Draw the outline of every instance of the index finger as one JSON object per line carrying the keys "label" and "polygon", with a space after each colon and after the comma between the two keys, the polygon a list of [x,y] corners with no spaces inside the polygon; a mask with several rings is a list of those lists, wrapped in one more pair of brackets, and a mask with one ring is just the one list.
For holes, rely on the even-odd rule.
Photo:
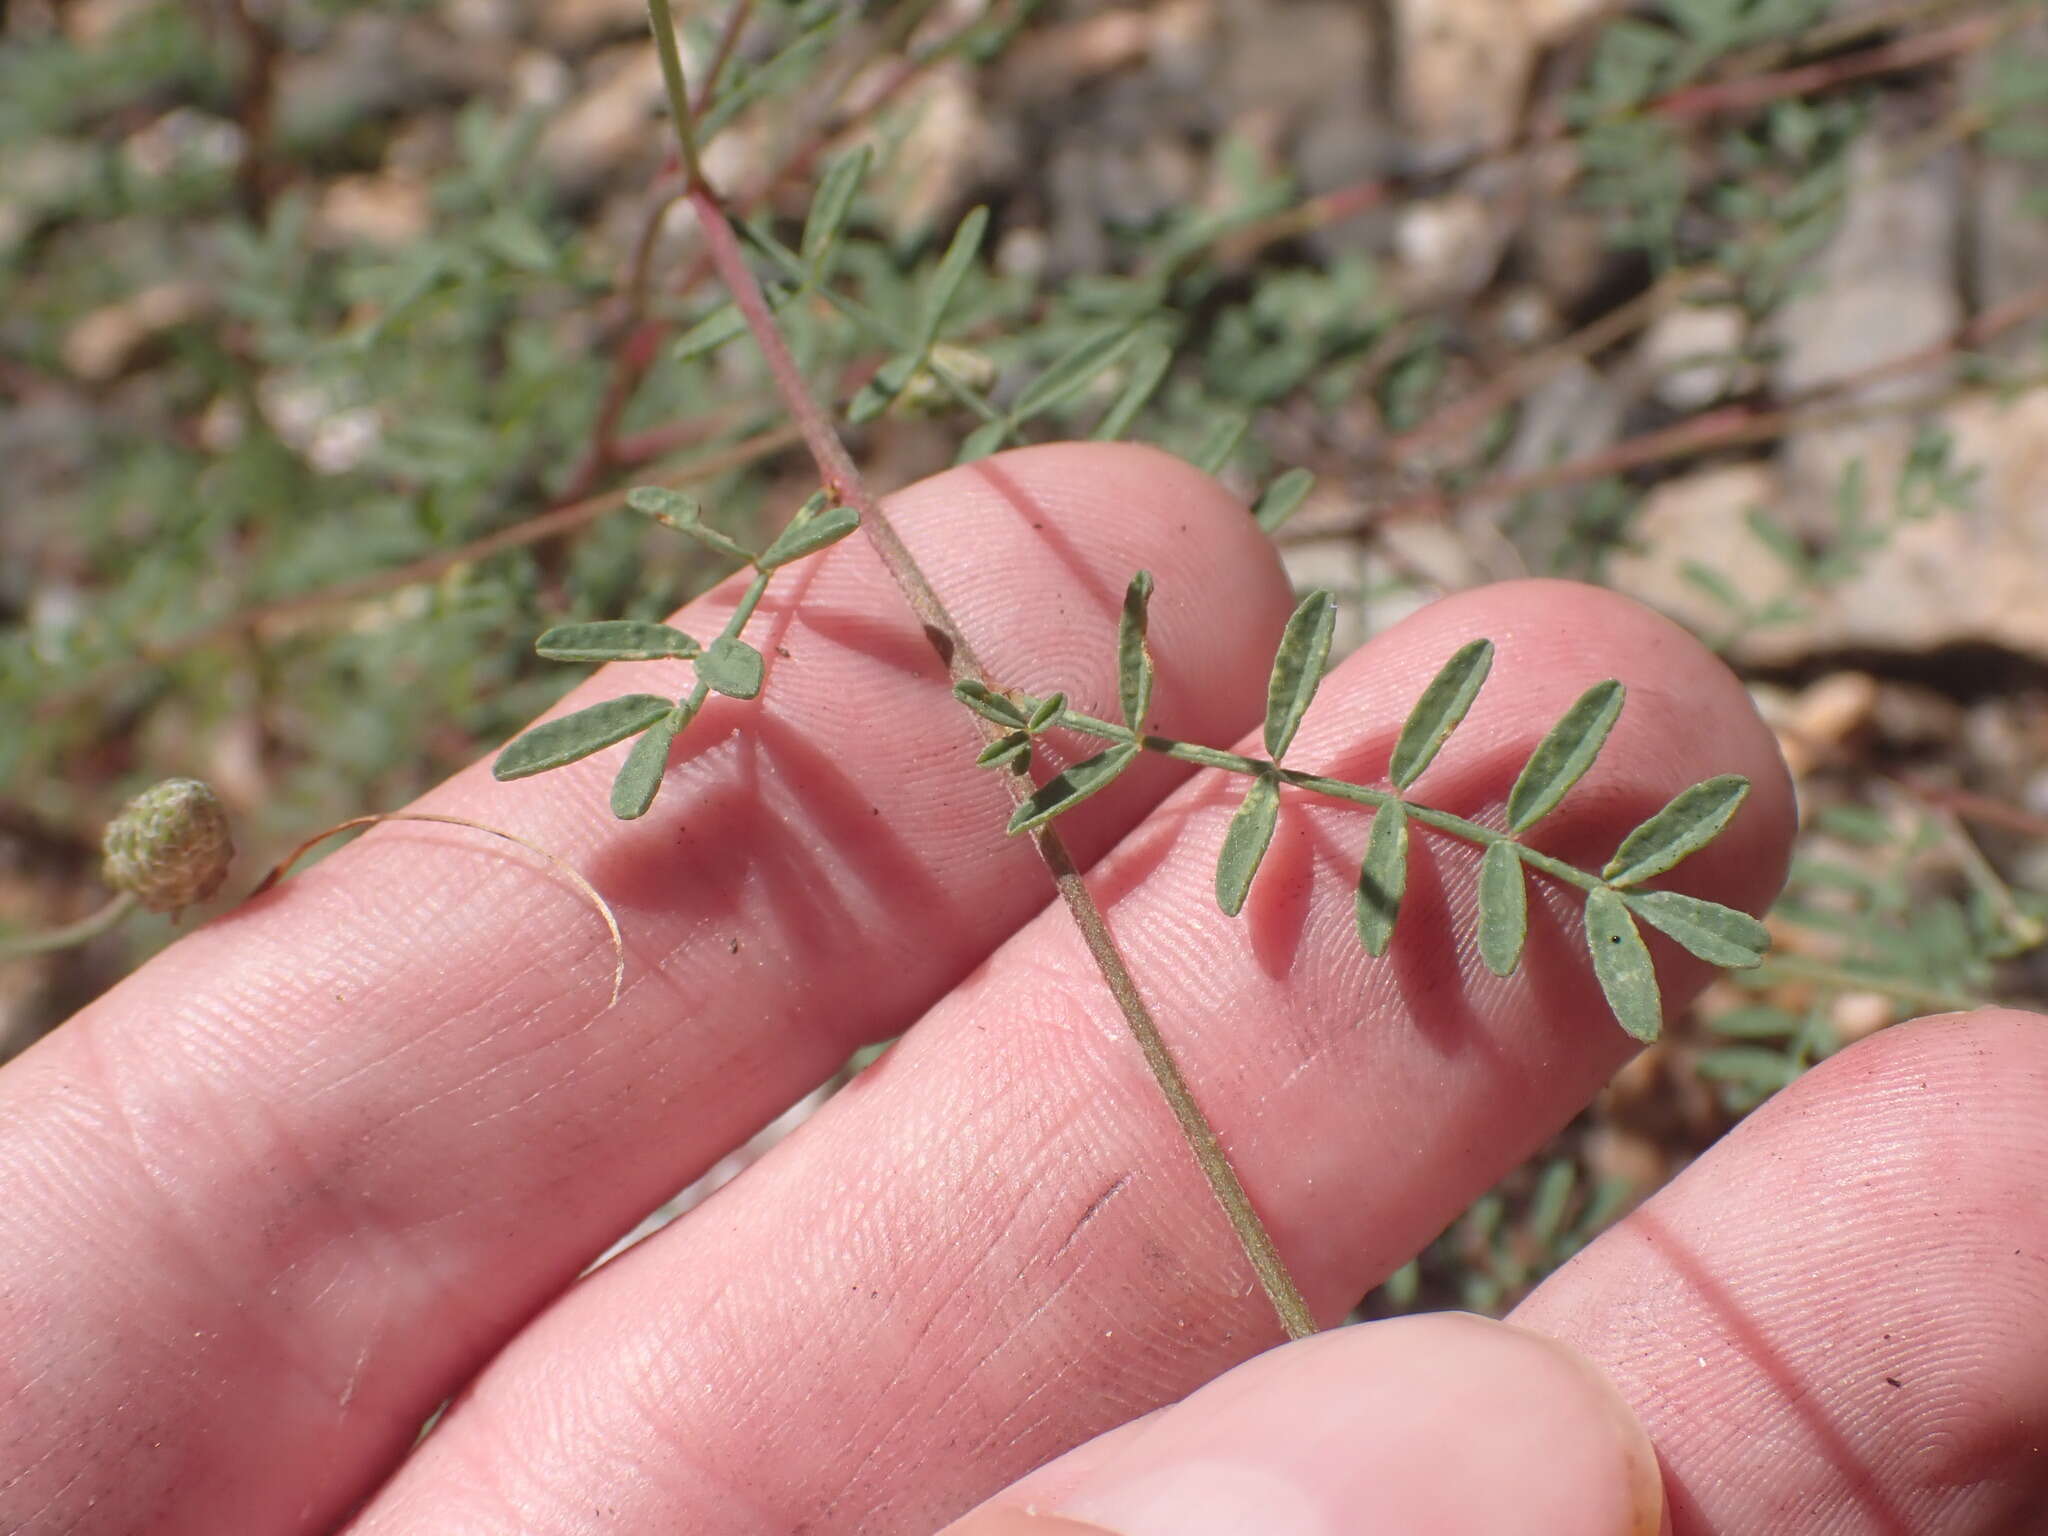
{"label": "index finger", "polygon": [[[643,822],[619,825],[605,809],[615,750],[542,779],[502,786],[474,767],[420,803],[516,832],[586,872],[617,909],[631,949],[627,991],[607,1012],[611,959],[601,928],[557,881],[447,828],[390,827],[186,939],[0,1075],[0,1429],[15,1468],[0,1485],[0,1526],[85,1531],[326,1529],[411,1442],[425,1416],[523,1322],[637,1219],[837,1067],[855,1045],[899,1031],[1050,895],[1026,845],[1001,841],[1005,791],[973,762],[974,737],[925,641],[869,550],[849,540],[765,603],[755,632],[773,670],[760,700],[715,702],[682,739],[662,797]],[[1287,613],[1286,581],[1244,509],[1194,470],[1150,450],[1097,447],[1030,450],[934,478],[893,501],[904,534],[999,679],[1028,685],[1060,680],[1113,699],[1114,661],[1093,642],[1136,566],[1159,571],[1157,711],[1192,735],[1231,738],[1259,714],[1266,642]],[[1182,775],[1155,761],[1133,792],[1082,807],[1067,824],[1077,857],[1091,859]],[[564,703],[683,685],[674,662],[606,671]],[[683,627],[715,632],[734,597],[726,590],[685,612]]]}

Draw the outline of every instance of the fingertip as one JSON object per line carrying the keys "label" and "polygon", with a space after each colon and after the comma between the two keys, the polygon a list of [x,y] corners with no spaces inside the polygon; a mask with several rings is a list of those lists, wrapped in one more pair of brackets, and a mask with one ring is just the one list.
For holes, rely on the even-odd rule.
{"label": "fingertip", "polygon": [[1074,1454],[1075,1474],[1056,1462],[953,1527],[948,1536],[1227,1536],[1253,1529],[1295,1536],[1335,1536],[1358,1529],[1427,1530],[1449,1536],[1514,1529],[1535,1536],[1656,1536],[1664,1519],[1662,1482],[1652,1445],[1619,1394],[1591,1364],[1548,1338],[1474,1316],[1439,1314],[1330,1332],[1256,1358],[1146,1422]]}

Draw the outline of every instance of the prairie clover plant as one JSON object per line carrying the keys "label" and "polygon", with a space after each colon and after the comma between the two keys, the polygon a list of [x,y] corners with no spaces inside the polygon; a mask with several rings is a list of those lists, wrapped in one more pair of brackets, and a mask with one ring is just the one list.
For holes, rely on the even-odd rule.
{"label": "prairie clover plant", "polygon": [[1275,831],[1283,785],[1372,808],[1373,816],[1355,895],[1356,930],[1367,952],[1379,957],[1390,944],[1404,895],[1411,823],[1482,846],[1476,941],[1486,967],[1503,978],[1518,969],[1526,937],[1528,871],[1585,891],[1583,926],[1595,973],[1617,1021],[1637,1041],[1654,1041],[1661,1029],[1661,1001],[1639,918],[1714,966],[1745,968],[1761,963],[1771,943],[1765,925],[1744,912],[1682,893],[1638,888],[1712,842],[1730,822],[1750,789],[1741,775],[1719,775],[1686,788],[1626,836],[1598,876],[1532,848],[1519,839],[1556,807],[1594,763],[1623,707],[1624,687],[1613,679],[1594,684],[1569,708],[1531,754],[1509,793],[1506,832],[1408,799],[1407,792],[1431,764],[1478,696],[1495,654],[1491,640],[1476,639],[1457,650],[1425,688],[1398,735],[1386,773],[1392,788],[1376,788],[1285,768],[1281,764],[1323,675],[1334,625],[1335,601],[1327,591],[1308,594],[1286,625],[1272,668],[1261,759],[1145,732],[1154,673],[1145,638],[1153,578],[1141,570],[1127,588],[1118,629],[1120,724],[1070,710],[1062,692],[1039,698],[963,680],[954,690],[963,703],[1005,731],[979,757],[984,765],[1028,773],[1036,736],[1055,727],[1108,742],[1104,750],[1060,772],[1020,803],[1008,826],[1012,834],[1038,828],[1111,783],[1143,750],[1251,778],[1219,849],[1214,890],[1221,910],[1238,915]]}

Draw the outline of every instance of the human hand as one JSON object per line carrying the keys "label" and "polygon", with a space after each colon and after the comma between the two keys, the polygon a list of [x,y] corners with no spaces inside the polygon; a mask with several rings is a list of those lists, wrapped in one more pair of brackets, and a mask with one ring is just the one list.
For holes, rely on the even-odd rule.
{"label": "human hand", "polygon": [[[1026,846],[1000,839],[1007,805],[916,626],[857,539],[771,593],[761,618],[772,675],[759,701],[715,700],[684,738],[652,814],[620,825],[605,810],[611,755],[509,786],[473,768],[421,804],[518,832],[588,874],[626,926],[629,985],[609,1010],[611,952],[587,908],[542,872],[448,828],[392,826],[188,937],[0,1074],[1,1528],[58,1532],[307,1532],[410,1533],[929,1531],[1081,1441],[1189,1393],[1277,1336],[1217,1210]],[[1624,1530],[1656,1515],[1640,1433],[1655,1443],[1679,1532],[2020,1530],[2044,1496],[2043,1034],[2011,1015],[1892,1030],[1815,1071],[1540,1291],[1517,1317],[1580,1354],[1459,1318],[1372,1325],[1266,1355],[1201,1396],[1042,1469],[1004,1498],[1149,1533],[1133,1479],[1173,1489],[1172,1530]],[[1572,1114],[1629,1052],[1585,965],[1573,907],[1536,905],[1523,969],[1500,981],[1467,952],[1468,849],[1418,838],[1405,920],[1385,960],[1359,953],[1349,911],[1363,817],[1291,804],[1242,920],[1215,911],[1210,870],[1234,789],[1151,759],[1061,822],[1171,1040],[1312,1304],[1329,1321]],[[1129,572],[1155,570],[1156,715],[1185,737],[1225,742],[1255,724],[1288,591],[1263,537],[1212,484],[1152,452],[1095,447],[1030,450],[938,477],[896,500],[905,533],[999,680],[1113,695],[1109,629]],[[1677,789],[1711,772],[1746,773],[1756,788],[1727,835],[1683,866],[1686,890],[1758,911],[1781,879],[1792,801],[1774,747],[1733,678],[1679,630],[1599,590],[1530,582],[1455,597],[1377,639],[1326,683],[1294,750],[1301,763],[1376,774],[1418,684],[1464,639],[1497,639],[1495,678],[1422,790],[1453,810],[1496,811],[1527,749],[1590,679],[1622,677],[1632,696],[1607,752],[1538,841],[1590,860]],[[918,1028],[786,1143],[707,1204],[580,1285],[576,1274],[619,1233],[832,1071],[855,1045]],[[654,664],[607,670],[564,707],[653,686]],[[1660,945],[1666,997],[1682,998],[1703,972]],[[460,1400],[409,1457],[420,1423],[458,1389]]]}

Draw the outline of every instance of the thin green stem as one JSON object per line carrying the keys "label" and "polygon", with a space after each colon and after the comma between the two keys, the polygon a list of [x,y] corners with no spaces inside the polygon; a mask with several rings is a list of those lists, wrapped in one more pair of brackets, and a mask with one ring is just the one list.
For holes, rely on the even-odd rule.
{"label": "thin green stem", "polygon": [[696,115],[688,96],[672,14],[666,0],[649,0],[650,23],[656,41],[666,93],[670,104],[683,166],[689,187],[695,189],[705,184],[696,141]]}
{"label": "thin green stem", "polygon": [[[669,38],[662,60],[672,114],[694,182],[689,195],[699,214],[709,255],[760,346],[781,399],[802,433],[828,495],[858,513],[861,526],[954,681],[988,681],[966,633],[952,616],[873,494],[803,377],[745,259],[720,198],[696,170],[689,104],[673,39],[668,0],[648,0],[657,39]],[[1049,824],[1034,831],[1032,839],[1066,906],[1283,1328],[1292,1339],[1315,1332],[1315,1321],[1157,1027],[1103,915],[1058,833]],[[1004,780],[1018,805],[1032,793],[1028,777],[1005,773]],[[986,741],[1001,733],[991,723],[974,716]]]}
{"label": "thin green stem", "polygon": [[[1248,776],[1273,775],[1282,783],[1323,795],[1377,809],[1398,802],[1404,803],[1411,819],[1482,847],[1502,842],[1514,845],[1524,864],[1590,892],[1606,884],[1601,878],[1523,844],[1515,835],[1447,812],[1406,800],[1397,792],[1279,767],[1268,760],[1156,735],[1136,735],[1126,725],[1063,709],[1052,725],[1124,745],[1135,743],[1146,750],[1194,765]],[[1041,701],[1023,693],[1009,695],[1027,715]]]}
{"label": "thin green stem", "polygon": [[0,940],[0,960],[19,959],[78,946],[111,930],[135,908],[136,900],[132,893],[124,891],[117,894],[97,910],[83,918],[59,928],[11,936]]}

